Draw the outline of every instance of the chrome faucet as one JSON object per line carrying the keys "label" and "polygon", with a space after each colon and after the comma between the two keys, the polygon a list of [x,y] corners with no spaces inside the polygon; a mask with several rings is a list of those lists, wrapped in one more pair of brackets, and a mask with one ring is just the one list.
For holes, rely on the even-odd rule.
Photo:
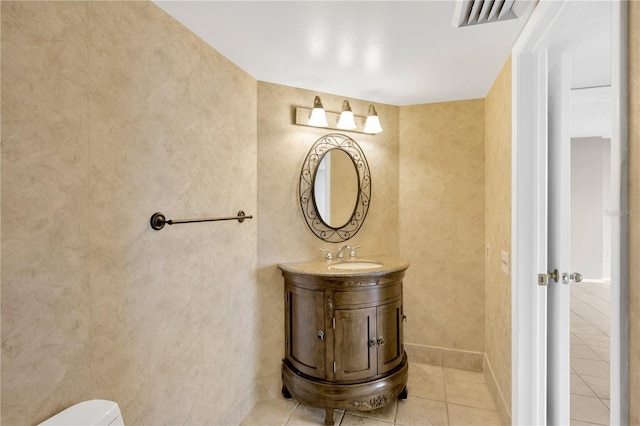
{"label": "chrome faucet", "polygon": [[332,261],[332,255],[330,249],[320,248],[320,250],[326,252],[325,255],[325,260],[328,262]]}
{"label": "chrome faucet", "polygon": [[337,260],[341,261],[342,260],[344,259],[344,250],[352,250],[352,247],[348,245],[344,245],[338,250],[337,255]]}

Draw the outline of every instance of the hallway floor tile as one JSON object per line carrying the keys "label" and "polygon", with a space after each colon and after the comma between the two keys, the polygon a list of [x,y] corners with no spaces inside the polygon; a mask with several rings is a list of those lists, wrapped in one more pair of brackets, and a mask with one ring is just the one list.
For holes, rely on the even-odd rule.
{"label": "hallway floor tile", "polygon": [[571,284],[571,303],[570,324],[571,336],[570,357],[571,371],[571,425],[609,425],[610,363],[609,359],[610,343],[610,305],[609,301],[610,284],[606,282],[585,281]]}

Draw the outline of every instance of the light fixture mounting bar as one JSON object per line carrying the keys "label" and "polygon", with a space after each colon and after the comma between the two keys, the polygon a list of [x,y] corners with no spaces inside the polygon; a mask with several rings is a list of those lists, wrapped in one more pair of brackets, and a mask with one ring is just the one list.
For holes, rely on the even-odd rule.
{"label": "light fixture mounting bar", "polygon": [[325,110],[328,123],[327,127],[310,126],[308,123],[312,109],[303,107],[295,107],[295,124],[309,127],[322,128],[334,130],[341,132],[352,132],[373,135],[372,133],[363,132],[366,117],[362,116],[354,115],[354,119],[356,124],[356,128],[351,130],[337,128],[337,123],[340,116],[340,112],[326,111]]}

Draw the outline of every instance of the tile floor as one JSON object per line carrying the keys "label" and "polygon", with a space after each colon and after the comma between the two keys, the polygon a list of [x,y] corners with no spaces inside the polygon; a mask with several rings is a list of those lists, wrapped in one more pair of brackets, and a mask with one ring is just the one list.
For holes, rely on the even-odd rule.
{"label": "tile floor", "polygon": [[570,416],[572,425],[609,425],[609,419],[610,325],[610,283],[584,281],[571,284],[571,345],[570,349],[571,381],[570,385],[571,393],[571,401]]}
{"label": "tile floor", "polygon": [[[500,425],[499,419],[492,398],[484,381],[484,374],[414,363],[410,363],[407,400],[397,401],[372,412],[345,411],[336,410],[334,416],[335,424],[344,426],[435,425]],[[279,398],[258,403],[241,424],[246,426],[305,425],[324,425],[325,410],[299,405],[296,401]]]}

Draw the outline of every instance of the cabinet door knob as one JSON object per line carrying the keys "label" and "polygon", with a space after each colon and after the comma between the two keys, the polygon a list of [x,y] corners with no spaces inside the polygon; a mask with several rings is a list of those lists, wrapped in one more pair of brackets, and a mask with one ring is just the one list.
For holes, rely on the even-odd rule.
{"label": "cabinet door knob", "polygon": [[385,342],[382,336],[380,336],[377,341],[377,345],[384,345]]}
{"label": "cabinet door knob", "polygon": [[317,333],[317,339],[320,340],[324,340],[324,332],[321,330],[320,329]]}
{"label": "cabinet door knob", "polygon": [[371,338],[369,341],[369,347],[373,347],[377,345],[378,343],[376,339],[375,338]]}

